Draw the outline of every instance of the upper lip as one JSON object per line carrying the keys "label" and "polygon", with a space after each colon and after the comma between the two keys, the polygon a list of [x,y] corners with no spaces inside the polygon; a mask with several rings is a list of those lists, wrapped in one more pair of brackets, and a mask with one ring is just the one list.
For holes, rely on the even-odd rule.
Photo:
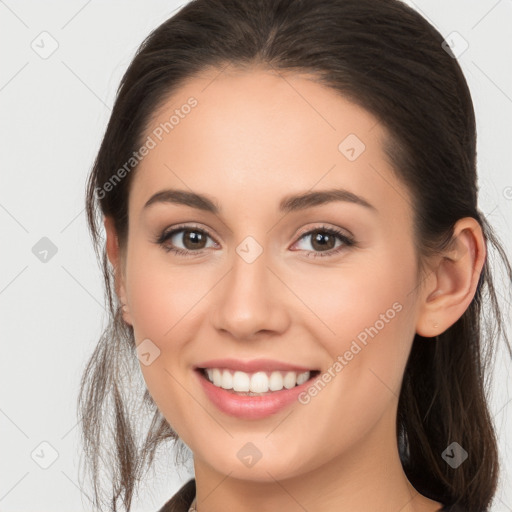
{"label": "upper lip", "polygon": [[261,358],[260,359],[244,360],[239,360],[231,358],[225,358],[219,359],[210,360],[198,363],[195,367],[196,369],[203,368],[222,368],[242,371],[247,373],[251,373],[259,371],[274,371],[283,370],[300,372],[313,371],[315,370],[310,367],[306,367],[281,361]]}

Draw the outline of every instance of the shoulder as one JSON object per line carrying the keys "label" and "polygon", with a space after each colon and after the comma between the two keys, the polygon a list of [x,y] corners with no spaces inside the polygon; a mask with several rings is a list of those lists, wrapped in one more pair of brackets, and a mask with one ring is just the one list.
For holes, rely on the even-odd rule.
{"label": "shoulder", "polygon": [[187,512],[195,496],[196,489],[195,488],[195,479],[191,479],[184,484],[169,501],[166,502],[161,509],[158,510],[158,512]]}

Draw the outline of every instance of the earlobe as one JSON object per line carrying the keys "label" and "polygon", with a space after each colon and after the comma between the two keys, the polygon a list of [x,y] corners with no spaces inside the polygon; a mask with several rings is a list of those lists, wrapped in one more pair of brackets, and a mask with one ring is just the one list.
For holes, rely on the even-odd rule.
{"label": "earlobe", "polygon": [[461,317],[473,299],[486,256],[485,242],[480,224],[475,218],[467,217],[458,221],[455,225],[451,244],[442,254],[437,256],[435,262],[419,300],[421,301],[416,328],[418,334],[425,337],[434,337],[445,331]]}
{"label": "earlobe", "polygon": [[120,258],[119,242],[113,218],[105,216],[104,219],[104,225],[106,232],[106,250],[108,258],[114,270],[115,291],[122,306],[122,311],[123,319],[127,324],[132,325],[129,308],[127,304],[127,299],[125,289],[121,263]]}

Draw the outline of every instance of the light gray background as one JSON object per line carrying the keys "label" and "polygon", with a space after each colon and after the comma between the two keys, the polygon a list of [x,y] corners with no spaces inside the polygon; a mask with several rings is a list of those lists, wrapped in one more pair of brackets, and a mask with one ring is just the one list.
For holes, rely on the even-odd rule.
{"label": "light gray background", "polygon": [[[0,298],[2,354],[0,358],[0,512],[90,510],[87,495],[78,488],[77,470],[80,451],[75,405],[81,373],[105,322],[102,281],[86,227],[84,211],[85,182],[110,114],[118,82],[143,38],[184,3],[173,1],[28,1],[0,0],[0,108],[1,171],[0,204],[1,247]],[[471,88],[478,121],[478,158],[480,178],[480,205],[511,253],[512,183],[511,161],[512,91],[512,1],[418,0],[407,2],[429,19],[445,37],[455,30],[470,44],[459,60]],[[510,360],[504,352],[499,358],[491,408],[499,430],[503,475],[493,512],[512,511],[512,404]],[[190,477],[186,470],[177,475],[170,456],[162,455],[135,503],[134,511],[155,511]],[[59,43],[56,51],[44,60],[30,45],[45,30]],[[43,237],[50,238],[58,252],[44,264],[32,253],[32,247]],[[59,456],[47,470],[37,463],[51,462],[52,450],[41,442],[48,442]]]}

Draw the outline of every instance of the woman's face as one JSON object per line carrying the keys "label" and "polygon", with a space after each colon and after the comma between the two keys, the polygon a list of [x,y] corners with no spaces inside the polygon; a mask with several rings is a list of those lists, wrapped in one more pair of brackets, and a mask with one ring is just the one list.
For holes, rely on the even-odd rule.
{"label": "woman's face", "polygon": [[[344,468],[371,459],[373,466],[395,456],[395,419],[401,381],[419,317],[416,259],[413,242],[411,198],[405,187],[397,180],[383,151],[384,129],[372,115],[325,87],[296,74],[280,75],[257,69],[250,71],[215,71],[189,81],[159,110],[144,137],[148,148],[135,174],[129,197],[129,230],[121,293],[127,308],[124,319],[133,325],[143,375],[153,399],[174,430],[194,453],[196,468],[259,481],[282,479],[343,461]],[[241,386],[259,370],[274,370],[288,380],[289,365],[321,372],[297,390],[272,391],[267,397],[241,397],[207,382],[196,368],[212,360],[231,358],[234,370],[243,370],[242,362],[264,359],[275,361],[275,368],[258,364],[251,371],[234,376]],[[200,199],[184,205],[185,196],[204,195],[219,211],[210,211]],[[154,195],[166,190],[182,190],[183,196],[161,195],[145,206]],[[182,229],[158,245],[157,238],[177,227]],[[269,379],[280,387],[279,375]],[[167,250],[189,251],[187,256]],[[223,362],[210,365],[226,369]],[[291,198],[311,195],[310,200]]]}

